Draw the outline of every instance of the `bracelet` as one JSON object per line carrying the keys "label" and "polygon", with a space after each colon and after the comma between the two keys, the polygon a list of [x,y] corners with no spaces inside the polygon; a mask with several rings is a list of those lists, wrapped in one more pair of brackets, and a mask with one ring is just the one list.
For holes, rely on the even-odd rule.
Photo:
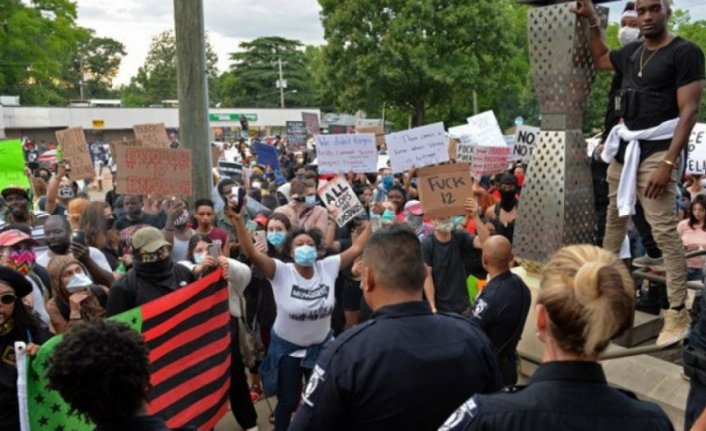
{"label": "bracelet", "polygon": [[598,28],[600,24],[598,20],[596,20],[592,25],[590,19],[588,22],[589,24],[589,28],[594,29],[594,28]]}
{"label": "bracelet", "polygon": [[671,168],[675,168],[675,163],[672,161],[666,159],[662,159],[661,162],[671,167]]}
{"label": "bracelet", "polygon": [[80,317],[71,317],[68,319],[72,321],[75,320],[82,320],[82,318]]}

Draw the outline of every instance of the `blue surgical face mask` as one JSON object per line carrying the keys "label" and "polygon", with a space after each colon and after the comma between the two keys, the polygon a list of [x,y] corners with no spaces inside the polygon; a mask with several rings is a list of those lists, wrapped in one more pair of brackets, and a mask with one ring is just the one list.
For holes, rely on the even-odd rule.
{"label": "blue surgical face mask", "polygon": [[381,218],[382,218],[383,221],[394,221],[395,216],[394,212],[388,209],[386,209],[383,213]]}
{"label": "blue surgical face mask", "polygon": [[454,225],[455,227],[461,225],[462,225],[464,218],[463,216],[458,216],[454,217]]}
{"label": "blue surgical face mask", "polygon": [[193,255],[193,259],[195,264],[199,265],[204,261],[206,254],[207,253],[199,253]]}
{"label": "blue surgical face mask", "polygon": [[383,186],[385,189],[389,189],[393,184],[394,183],[394,179],[392,175],[386,175],[384,176],[383,177]]}
{"label": "blue surgical face mask", "polygon": [[285,239],[286,236],[284,232],[275,231],[273,232],[269,232],[267,235],[267,240],[274,246],[280,246],[284,243]]}
{"label": "blue surgical face mask", "polygon": [[314,195],[310,195],[312,196],[306,196],[305,199],[305,205],[307,208],[311,208],[315,206],[316,204],[316,196]]}
{"label": "blue surgical face mask", "polygon": [[316,248],[309,245],[301,245],[295,249],[294,258],[295,262],[299,265],[307,267],[312,266],[316,262],[317,256],[317,252]]}
{"label": "blue surgical face mask", "polygon": [[81,273],[82,274],[76,274],[71,277],[66,287],[69,293],[73,293],[78,290],[85,288],[93,284],[92,279],[85,274]]}

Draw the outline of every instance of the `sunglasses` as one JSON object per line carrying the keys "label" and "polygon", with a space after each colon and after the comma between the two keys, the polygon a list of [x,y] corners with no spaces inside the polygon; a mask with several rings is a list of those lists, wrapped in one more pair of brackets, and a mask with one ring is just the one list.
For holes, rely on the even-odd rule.
{"label": "sunglasses", "polygon": [[6,294],[0,295],[0,303],[4,304],[5,305],[9,305],[14,304],[17,298],[14,294],[8,293]]}
{"label": "sunglasses", "polygon": [[153,253],[140,253],[140,261],[143,263],[152,263],[157,261],[164,260],[170,256],[170,249],[165,246]]}

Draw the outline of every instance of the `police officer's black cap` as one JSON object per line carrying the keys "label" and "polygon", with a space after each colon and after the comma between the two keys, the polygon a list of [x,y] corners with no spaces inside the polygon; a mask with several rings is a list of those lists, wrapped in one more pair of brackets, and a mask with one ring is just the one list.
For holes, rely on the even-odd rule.
{"label": "police officer's black cap", "polygon": [[17,297],[21,298],[31,293],[32,289],[31,283],[20,273],[4,266],[0,266],[0,284],[5,284],[13,288]]}

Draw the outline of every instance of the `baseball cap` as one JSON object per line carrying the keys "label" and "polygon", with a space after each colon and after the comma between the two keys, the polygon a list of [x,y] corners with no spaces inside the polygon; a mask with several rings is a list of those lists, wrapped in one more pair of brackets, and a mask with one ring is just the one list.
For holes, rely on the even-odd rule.
{"label": "baseball cap", "polygon": [[171,244],[165,240],[160,230],[153,227],[144,227],[136,232],[132,238],[132,245],[134,249],[150,253],[155,252],[162,247]]}
{"label": "baseball cap", "polygon": [[408,200],[404,207],[404,211],[410,213],[414,215],[420,216],[424,214],[424,210],[419,200]]}
{"label": "baseball cap", "polygon": [[38,242],[29,235],[19,230],[15,229],[10,229],[0,233],[0,246],[12,246],[25,241],[30,241],[33,246],[37,246]]}
{"label": "baseball cap", "polygon": [[501,178],[500,179],[499,183],[505,185],[512,185],[516,186],[518,185],[517,178],[513,175],[507,174],[503,174]]}
{"label": "baseball cap", "polygon": [[258,214],[253,220],[263,227],[267,225],[268,219],[268,217],[264,214]]}
{"label": "baseball cap", "polygon": [[13,185],[9,185],[4,188],[1,193],[2,197],[6,200],[9,195],[18,194],[22,196],[29,201],[29,195],[25,187],[20,185],[14,184]]}

